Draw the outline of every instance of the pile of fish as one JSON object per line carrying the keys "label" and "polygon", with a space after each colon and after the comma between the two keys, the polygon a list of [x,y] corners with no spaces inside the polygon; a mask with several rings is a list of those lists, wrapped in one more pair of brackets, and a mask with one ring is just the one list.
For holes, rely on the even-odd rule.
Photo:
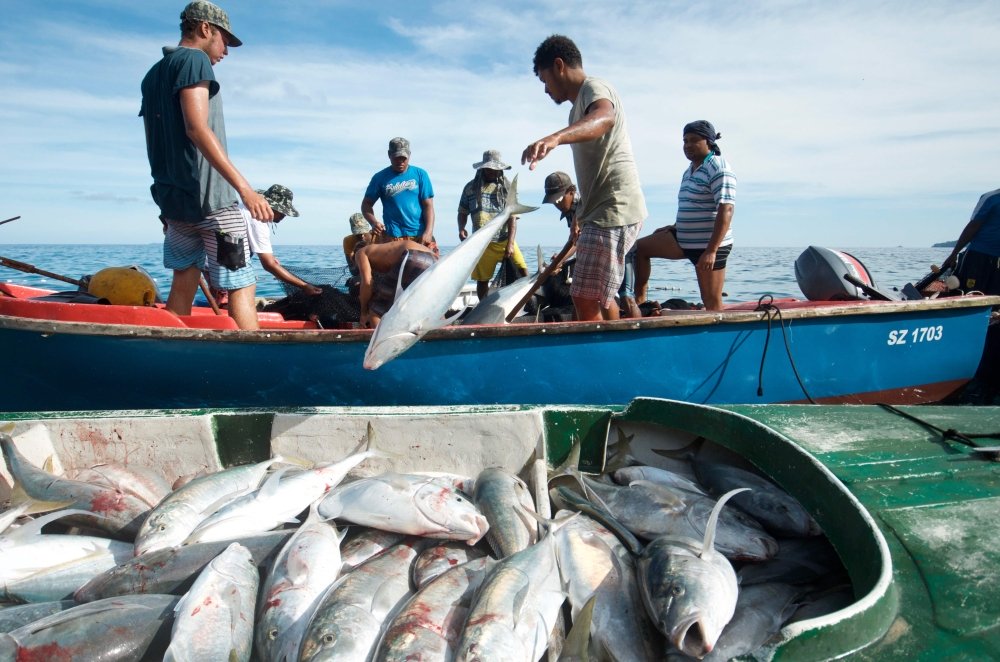
{"label": "pile of fish", "polygon": [[539,660],[545,654],[567,660],[729,659],[765,647],[785,623],[837,609],[854,600],[838,559],[808,513],[792,498],[755,472],[694,453],[688,461],[664,460],[669,469],[627,465],[626,439],[603,477],[584,476],[576,470],[577,455],[549,476],[549,497],[560,509],[551,519],[541,516],[528,485],[514,473],[490,467],[475,477],[397,473],[365,474],[364,464],[379,452],[371,448],[331,463],[305,467],[278,458],[204,475],[174,487],[150,472],[106,465],[59,477],[26,461],[8,435],[0,434],[4,458],[16,485],[11,505],[0,517],[0,661],[32,659],[115,660]]}

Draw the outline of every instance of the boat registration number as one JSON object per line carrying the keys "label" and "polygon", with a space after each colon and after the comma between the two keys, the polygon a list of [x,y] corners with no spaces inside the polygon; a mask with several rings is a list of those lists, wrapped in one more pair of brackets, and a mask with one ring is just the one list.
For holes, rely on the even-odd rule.
{"label": "boat registration number", "polygon": [[902,345],[926,342],[940,341],[943,336],[943,326],[939,325],[938,326],[920,327],[909,329],[900,329],[890,331],[888,337],[887,344],[891,346],[896,345]]}

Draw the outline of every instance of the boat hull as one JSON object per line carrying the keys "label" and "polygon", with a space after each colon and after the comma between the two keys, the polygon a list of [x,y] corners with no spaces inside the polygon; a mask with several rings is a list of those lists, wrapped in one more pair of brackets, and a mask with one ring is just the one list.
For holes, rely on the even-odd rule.
{"label": "boat hull", "polygon": [[708,404],[797,402],[856,403],[915,403],[939,401],[965,384],[975,373],[981,357],[991,304],[1000,303],[994,296],[942,305],[931,301],[853,305],[786,305],[780,320],[752,310],[682,314],[639,321],[452,327],[433,332],[396,360],[373,372],[361,368],[370,330],[224,331],[39,320],[0,315],[0,340],[7,378],[0,382],[0,411],[237,407],[456,405],[460,404],[621,404],[641,395]]}

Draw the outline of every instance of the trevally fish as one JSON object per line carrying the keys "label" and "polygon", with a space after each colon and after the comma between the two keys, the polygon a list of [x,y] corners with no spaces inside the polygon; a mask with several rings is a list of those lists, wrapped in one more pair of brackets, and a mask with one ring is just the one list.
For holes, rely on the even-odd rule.
{"label": "trevally fish", "polygon": [[477,546],[470,547],[459,541],[447,541],[426,549],[419,554],[413,565],[412,579],[415,586],[419,589],[432,580],[451,569],[488,555],[488,554]]}
{"label": "trevally fish", "polygon": [[[579,516],[568,522],[556,532],[558,563],[564,587],[570,602],[574,627],[589,601],[597,599],[590,607],[591,613],[582,617],[590,620],[595,659],[611,659],[620,662],[642,662],[659,658],[664,642],[646,612],[637,582],[634,557],[612,532],[586,516]],[[562,518],[564,513],[557,513],[557,519]]]}
{"label": "trevally fish", "polygon": [[352,468],[378,453],[372,449],[351,455],[340,461],[297,472],[289,476],[282,470],[274,473],[255,491],[240,497],[222,507],[198,525],[185,541],[186,544],[238,537],[242,535],[270,530],[290,522],[299,523],[295,517],[338,484]]}
{"label": "trevally fish", "polygon": [[159,659],[167,642],[177,596],[163,595],[139,595],[118,597],[77,606],[42,618],[5,634],[0,634],[0,660],[134,660]]}
{"label": "trevally fish", "polygon": [[326,591],[311,617],[301,644],[299,659],[303,661],[336,660],[364,662],[370,658],[377,644],[383,626],[412,594],[410,576],[413,560],[429,542],[418,538],[410,538],[368,561],[344,576]]}
{"label": "trevally fish", "polygon": [[340,553],[343,567],[342,572],[347,572],[402,541],[407,534],[397,532],[387,531],[359,526],[348,529],[345,539],[341,542]]}
{"label": "trevally fish", "polygon": [[143,522],[135,540],[135,555],[181,544],[200,523],[228,502],[256,488],[272,464],[282,459],[273,458],[260,463],[235,467],[196,478],[185,484],[167,496],[151,511]]}
{"label": "trevally fish", "polygon": [[517,198],[517,177],[515,176],[509,191],[505,208],[452,251],[421,274],[404,290],[398,292],[393,304],[383,317],[373,333],[363,361],[364,369],[374,370],[397,357],[430,331],[451,324],[458,315],[446,318],[445,314],[464,285],[498,229],[512,216],[535,211],[537,207],[521,205]]}
{"label": "trevally fish", "polygon": [[475,481],[474,501],[490,525],[486,537],[497,558],[504,558],[526,548],[537,541],[537,522],[529,513],[535,513],[535,506],[527,484],[517,476],[510,472],[496,467],[481,470]]}
{"label": "trevally fish", "polygon": [[195,581],[191,588],[176,605],[170,645],[163,658],[164,662],[204,660],[228,660],[232,662],[246,662],[250,658],[259,575],[248,550],[238,543],[233,543],[207,565]]}
{"label": "trevally fish", "polygon": [[487,557],[481,557],[452,568],[428,583],[412,596],[388,624],[373,658],[374,662],[407,662],[415,660],[422,662],[450,662],[466,621],[468,610],[477,591],[497,560]]}
{"label": "trevally fish", "polygon": [[385,473],[377,476],[363,478],[341,485],[329,493],[319,504],[319,513],[324,519],[337,518],[365,526],[432,538],[462,540],[473,546],[486,534],[489,527],[487,520],[465,495],[454,488],[451,482],[443,479],[409,474]]}
{"label": "trevally fish", "polygon": [[7,607],[0,610],[0,633],[6,633],[45,617],[61,612],[76,606],[76,602],[72,600],[61,600],[57,601],[51,601],[32,603]]}
{"label": "trevally fish", "polygon": [[131,559],[95,577],[76,590],[73,597],[78,603],[88,602],[120,595],[150,593],[182,595],[188,591],[195,580],[207,565],[234,542],[238,542],[249,550],[255,564],[261,566],[273,557],[292,535],[294,531],[276,531],[244,537],[234,540],[199,543],[153,550]]}
{"label": "trevally fish", "polygon": [[740,491],[734,490],[721,497],[711,512],[703,541],[698,541],[686,536],[665,536],[655,539],[646,546],[639,558],[637,567],[641,594],[648,613],[660,631],[667,637],[669,644],[682,653],[699,659],[711,652],[723,629],[733,616],[738,596],[738,584],[736,575],[730,563],[714,546],[716,529],[720,512],[730,498]]}
{"label": "trevally fish", "polygon": [[148,468],[110,463],[104,463],[74,472],[69,476],[75,480],[112,487],[136,497],[146,504],[152,509],[171,491],[171,487],[162,475]]}
{"label": "trevally fish", "polygon": [[802,589],[784,583],[765,583],[740,588],[734,615],[721,634],[711,652],[702,659],[708,662],[722,662],[751,653],[764,645],[781,630],[784,624],[793,614],[798,606],[797,598],[802,594]]}
{"label": "trevally fish", "polygon": [[92,515],[74,514],[74,523],[91,528],[98,528],[123,539],[133,540],[139,530],[142,520],[150,510],[149,506],[137,498],[114,488],[67,479],[49,473],[32,465],[17,449],[12,438],[7,433],[0,433],[0,444],[10,472],[16,484],[31,498],[49,502],[62,502],[75,511],[88,511]]}
{"label": "trevally fish", "polygon": [[341,570],[340,543],[342,538],[334,525],[320,520],[314,505],[305,521],[279,552],[272,565],[262,589],[255,630],[256,649],[259,659],[298,661],[299,647],[315,603],[338,578]]}
{"label": "trevally fish", "polygon": [[558,619],[561,606],[565,600],[557,559],[555,534],[559,527],[575,519],[575,515],[562,521],[551,523],[548,533],[535,544],[498,562],[483,582],[470,610],[465,628],[456,651],[456,660],[460,662],[474,662],[478,660],[508,660],[512,662],[536,662],[547,649],[550,634]]}
{"label": "trevally fish", "polygon": [[822,533],[820,527],[799,502],[769,480],[755,473],[727,464],[695,460],[694,468],[699,479],[714,494],[720,494],[738,487],[752,488],[750,492],[737,496],[733,501],[733,505],[755,518],[772,534],[786,536],[815,536]]}

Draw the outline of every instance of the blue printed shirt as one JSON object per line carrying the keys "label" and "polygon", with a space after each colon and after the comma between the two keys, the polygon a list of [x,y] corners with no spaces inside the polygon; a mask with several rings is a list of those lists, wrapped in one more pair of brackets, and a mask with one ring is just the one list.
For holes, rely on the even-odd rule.
{"label": "blue printed shirt", "polygon": [[421,168],[409,165],[405,172],[399,173],[388,167],[380,171],[373,176],[365,192],[365,198],[372,200],[382,200],[382,219],[386,227],[386,232],[390,237],[420,236],[425,228],[422,212],[421,201],[435,197],[429,175]]}

